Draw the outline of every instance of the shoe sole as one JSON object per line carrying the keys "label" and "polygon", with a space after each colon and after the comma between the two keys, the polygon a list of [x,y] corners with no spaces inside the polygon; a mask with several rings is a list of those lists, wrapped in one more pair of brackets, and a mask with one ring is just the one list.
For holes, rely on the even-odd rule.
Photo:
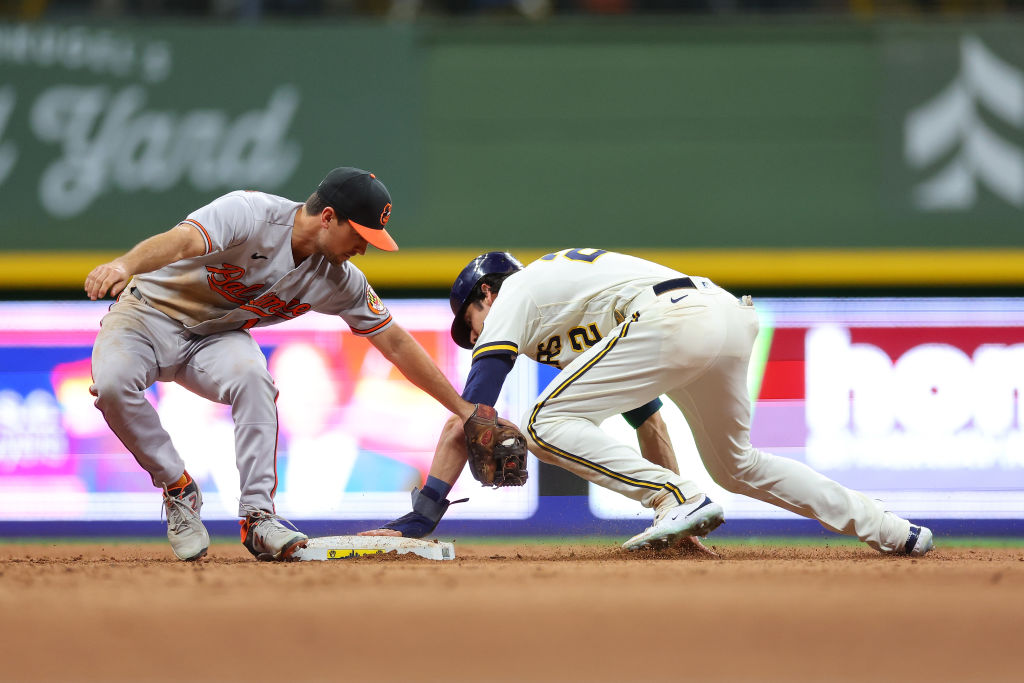
{"label": "shoe sole", "polygon": [[293,556],[296,551],[307,546],[309,538],[303,538],[294,542],[287,546],[275,556],[269,553],[255,554],[256,560],[269,562],[278,561],[282,562],[297,561]]}
{"label": "shoe sole", "polygon": [[278,561],[296,561],[293,556],[296,551],[307,546],[308,542],[308,538],[304,538],[288,546],[283,550],[281,552],[278,558]]}
{"label": "shoe sole", "polygon": [[190,557],[180,557],[175,554],[178,559],[182,561],[191,562],[197,561],[201,559],[207,555],[208,551],[208,547],[204,548],[195,555]]}
{"label": "shoe sole", "polygon": [[642,533],[623,544],[623,548],[630,551],[656,547],[661,548],[670,546],[683,537],[696,536],[705,536],[719,527],[724,521],[724,512],[720,505],[713,502],[695,511],[702,514],[695,514],[690,524],[683,528],[660,536],[641,539]]}

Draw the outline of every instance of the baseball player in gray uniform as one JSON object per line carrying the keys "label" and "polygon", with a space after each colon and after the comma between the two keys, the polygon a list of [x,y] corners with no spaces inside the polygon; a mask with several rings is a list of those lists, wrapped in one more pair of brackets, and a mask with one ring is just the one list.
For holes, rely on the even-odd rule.
{"label": "baseball player in gray uniform", "polygon": [[195,560],[206,555],[210,539],[199,515],[203,496],[143,392],[156,381],[173,381],[210,400],[230,405],[235,426],[236,460],[240,476],[241,539],[246,548],[260,560],[286,560],[307,541],[306,535],[284,525],[275,513],[277,423],[276,390],[262,352],[247,330],[290,320],[311,311],[340,316],[355,335],[366,337],[411,381],[465,420],[475,408],[461,398],[423,349],[394,319],[350,258],[365,253],[368,243],[388,252],[399,248],[385,229],[393,208],[388,190],[373,174],[355,167],[334,168],[304,204],[261,192],[232,191],[190,214],[169,231],[148,238],[114,261],[97,266],[86,278],[85,291],[93,301],[109,293],[118,297],[102,321],[92,354],[93,395],[111,429],[162,490],[171,546],[178,559]]}
{"label": "baseball player in gray uniform", "polygon": [[[816,520],[832,531],[855,536],[881,552],[921,556],[933,548],[932,531],[889,513],[881,503],[829,479],[800,462],[762,452],[750,445],[750,404],[746,382],[748,363],[760,323],[750,297],[738,299],[706,278],[689,276],[649,261],[599,249],[568,249],[547,255],[524,268],[507,252],[490,252],[475,259],[462,271],[452,288],[453,340],[474,352],[464,394],[466,400],[492,404],[519,353],[562,369],[523,418],[522,428],[536,457],[636,500],[655,511],[653,525],[624,543],[627,550],[659,544],[690,534],[704,535],[722,522],[722,510],[691,482],[613,439],[598,427],[607,417],[645,406],[665,394],[680,408],[692,431],[699,454],[713,479],[726,490],[747,495]],[[431,469],[432,478],[452,484],[466,463],[464,446],[450,423],[442,434]],[[436,522],[424,513],[442,514],[447,505],[414,507],[413,512],[369,534],[414,535]]]}

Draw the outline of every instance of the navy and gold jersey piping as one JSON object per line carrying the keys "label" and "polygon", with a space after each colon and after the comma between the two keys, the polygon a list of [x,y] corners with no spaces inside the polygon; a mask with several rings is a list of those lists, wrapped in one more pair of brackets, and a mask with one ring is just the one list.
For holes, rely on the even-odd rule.
{"label": "navy and gold jersey piping", "polygon": [[509,341],[494,341],[474,349],[472,357],[474,361],[482,357],[505,354],[510,355],[514,358],[519,354],[518,346],[515,342]]}

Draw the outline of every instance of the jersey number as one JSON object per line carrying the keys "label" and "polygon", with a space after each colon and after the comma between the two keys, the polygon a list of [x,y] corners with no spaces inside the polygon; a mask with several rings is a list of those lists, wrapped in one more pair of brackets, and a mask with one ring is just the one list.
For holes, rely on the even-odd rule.
{"label": "jersey number", "polygon": [[[595,322],[585,326],[580,326],[570,329],[566,334],[573,351],[579,352],[594,345],[603,338]],[[557,365],[557,357],[561,354],[562,345],[560,335],[553,335],[545,342],[538,345],[536,358],[538,362],[551,365]]]}
{"label": "jersey number", "polygon": [[574,350],[578,352],[595,345],[602,337],[595,323],[592,323],[585,328],[581,326],[569,330],[568,337],[571,345]]}
{"label": "jersey number", "polygon": [[[588,249],[575,249],[569,250],[561,254],[565,258],[572,261],[592,263],[598,258],[607,252],[606,250],[586,248]],[[539,260],[553,260],[559,255],[556,253],[552,253],[544,256]]]}

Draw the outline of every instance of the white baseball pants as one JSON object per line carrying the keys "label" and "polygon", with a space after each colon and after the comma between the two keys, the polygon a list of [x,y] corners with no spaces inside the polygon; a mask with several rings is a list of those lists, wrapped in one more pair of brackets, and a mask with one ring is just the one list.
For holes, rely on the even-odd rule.
{"label": "white baseball pants", "polygon": [[797,461],[761,452],[750,444],[750,404],[746,382],[748,363],[759,326],[754,306],[743,303],[724,290],[713,286],[672,290],[655,297],[652,290],[638,297],[626,313],[639,315],[626,321],[568,366],[546,388],[524,420],[524,430],[546,453],[544,460],[652,507],[665,491],[688,498],[700,492],[693,483],[642,458],[632,447],[616,442],[598,427],[606,419],[666,394],[680,408],[693,433],[698,452],[714,481],[730,492],[740,493],[817,520],[829,530],[856,536],[878,550],[893,550],[908,536],[910,523],[884,514],[881,503],[837,483]]}
{"label": "white baseball pants", "polygon": [[[206,336],[192,335],[178,322],[143,303],[126,291],[104,317],[92,353],[93,390],[97,397],[95,402],[110,428],[152,478],[155,486],[170,485],[180,478],[186,466],[143,391],[157,381],[172,381],[207,399],[231,406],[234,428],[236,459],[240,477],[240,517],[243,505],[274,512],[273,498],[276,488],[277,392],[260,348],[246,331],[235,331]],[[211,457],[224,457],[219,454],[207,454]]]}

